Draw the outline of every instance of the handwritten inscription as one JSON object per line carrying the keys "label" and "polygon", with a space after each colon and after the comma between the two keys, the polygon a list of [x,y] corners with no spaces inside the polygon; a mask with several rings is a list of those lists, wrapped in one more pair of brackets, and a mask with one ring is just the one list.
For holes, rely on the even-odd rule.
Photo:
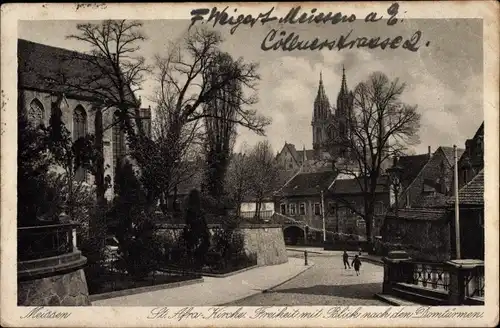
{"label": "handwritten inscription", "polygon": [[429,307],[408,308],[404,307],[390,307],[374,311],[365,310],[362,306],[354,307],[343,307],[339,306],[333,307],[321,307],[308,310],[299,309],[285,306],[286,307],[259,307],[255,308],[235,307],[212,307],[207,310],[196,309],[195,307],[186,307],[173,309],[166,307],[161,307],[152,309],[147,317],[149,319],[162,319],[179,321],[204,319],[208,320],[227,319],[246,319],[255,320],[278,319],[350,319],[423,319],[427,318],[456,319],[473,319],[482,318],[484,313],[480,311],[469,311],[458,308],[444,309]]}
{"label": "handwritten inscription", "polygon": [[22,316],[21,315],[21,319],[29,319],[27,318],[34,319],[66,319],[70,317],[72,313],[70,312],[66,312],[47,309],[44,307],[40,306],[33,309],[29,311],[26,315]]}
{"label": "handwritten inscription", "polygon": [[[345,49],[362,48],[392,50],[399,48],[413,52],[418,51],[421,46],[422,31],[418,30],[406,36],[385,37],[381,36],[370,37],[364,36],[356,36],[353,28],[348,32],[337,37],[324,39],[316,38],[312,40],[302,39],[299,34],[294,32],[290,33],[283,28],[279,29],[273,28],[267,34],[260,44],[263,51],[278,50],[284,51],[303,50],[336,50],[340,51]],[[241,25],[255,26],[258,22],[262,25],[272,22],[276,22],[282,26],[300,24],[328,24],[332,25],[353,23],[358,19],[355,14],[336,12],[319,12],[316,7],[305,13],[300,6],[293,8],[283,17],[274,16],[274,6],[268,11],[254,16],[250,14],[239,14],[237,7],[231,11],[228,6],[221,10],[216,7],[195,9],[191,11],[191,22],[189,29],[196,24],[210,24],[214,27],[218,26],[230,26],[230,34],[234,34]],[[400,8],[398,3],[393,3],[387,10],[387,17],[376,12],[370,12],[364,18],[363,22],[370,24],[376,23],[384,19],[388,26],[393,26],[404,20],[397,17]],[[425,47],[430,46],[430,41],[426,41]]]}

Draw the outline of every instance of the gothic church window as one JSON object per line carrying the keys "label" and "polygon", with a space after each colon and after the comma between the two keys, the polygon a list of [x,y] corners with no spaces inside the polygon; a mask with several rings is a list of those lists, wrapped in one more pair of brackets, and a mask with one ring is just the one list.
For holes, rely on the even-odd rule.
{"label": "gothic church window", "polygon": [[42,104],[39,100],[35,98],[31,101],[29,110],[28,115],[28,120],[32,125],[37,127],[41,125],[44,125],[44,108]]}
{"label": "gothic church window", "polygon": [[[75,109],[73,113],[73,142],[75,142],[81,138],[84,138],[87,134],[87,115],[85,109],[79,104]],[[86,173],[85,168],[79,167],[75,173],[75,180],[80,182],[85,181],[86,177]]]}

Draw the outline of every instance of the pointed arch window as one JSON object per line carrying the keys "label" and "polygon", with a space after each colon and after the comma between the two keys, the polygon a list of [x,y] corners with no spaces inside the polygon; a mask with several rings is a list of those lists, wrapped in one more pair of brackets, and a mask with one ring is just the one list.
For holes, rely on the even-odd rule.
{"label": "pointed arch window", "polygon": [[[87,133],[87,114],[84,108],[80,104],[74,109],[73,116],[73,143],[80,139],[86,137]],[[75,173],[75,180],[79,182],[86,181],[87,173],[83,167],[79,167]]]}
{"label": "pointed arch window", "polygon": [[44,124],[45,114],[43,104],[36,98],[31,101],[29,110],[28,111],[28,120],[33,126],[38,127],[41,125],[43,126]]}

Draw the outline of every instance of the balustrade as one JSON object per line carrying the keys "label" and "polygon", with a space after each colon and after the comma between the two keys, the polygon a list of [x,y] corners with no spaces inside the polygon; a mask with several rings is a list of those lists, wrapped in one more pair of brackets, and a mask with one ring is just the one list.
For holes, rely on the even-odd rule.
{"label": "balustrade", "polygon": [[18,261],[26,261],[62,255],[65,254],[70,253],[76,250],[76,228],[79,224],[68,223],[64,224],[59,224],[38,226],[18,227]]}
{"label": "balustrade", "polygon": [[409,282],[415,285],[420,286],[426,288],[438,289],[448,291],[450,283],[450,276],[449,272],[444,264],[438,263],[415,262],[411,261],[412,269],[412,273],[411,278]]}

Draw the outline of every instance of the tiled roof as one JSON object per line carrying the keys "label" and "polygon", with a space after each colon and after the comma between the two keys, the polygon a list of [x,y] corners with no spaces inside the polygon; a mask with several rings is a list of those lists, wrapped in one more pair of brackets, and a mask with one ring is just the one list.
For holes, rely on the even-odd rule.
{"label": "tiled roof", "polygon": [[442,209],[417,208],[416,208],[403,208],[398,210],[397,218],[393,210],[387,213],[387,218],[393,218],[409,220],[438,220],[446,218],[446,210]]}
{"label": "tiled roof", "polygon": [[421,154],[419,155],[415,155],[403,156],[398,159],[398,165],[402,167],[401,180],[404,186],[408,186],[417,176],[429,159],[429,154]]}
{"label": "tiled roof", "polygon": [[69,96],[90,97],[94,95],[81,91],[75,91],[69,92],[50,80],[55,80],[59,81],[64,77],[67,85],[77,85],[83,81],[89,81],[90,78],[97,78],[96,87],[110,85],[112,81],[106,81],[106,79],[97,79],[103,72],[82,58],[93,58],[88,55],[65,49],[45,45],[21,39],[18,39],[18,84],[19,88],[33,89],[45,91],[59,91],[64,92]]}
{"label": "tiled roof", "polygon": [[447,207],[447,203],[449,199],[449,196],[443,195],[445,194],[435,192],[429,195],[422,195],[418,200],[417,198],[416,202],[412,205],[419,208],[442,208]]}
{"label": "tiled roof", "polygon": [[[446,158],[451,166],[454,166],[454,151],[453,147],[448,147],[442,146],[437,149],[439,149],[443,152]],[[465,149],[457,148],[457,160],[461,158],[462,154],[465,152]]]}
{"label": "tiled roof", "polygon": [[302,173],[298,174],[290,181],[283,188],[279,194],[286,196],[292,196],[313,195],[318,194],[321,190],[325,190],[333,181],[336,175],[334,171],[324,171],[326,172]]}
{"label": "tiled roof", "polygon": [[[336,194],[351,194],[362,193],[364,186],[363,188],[364,183],[360,178],[355,179],[342,179],[336,180],[331,188],[330,187],[330,192]],[[378,193],[384,192],[388,190],[387,183],[387,176],[382,176],[378,178],[377,186],[375,192]]]}
{"label": "tiled roof", "polygon": [[[473,179],[459,190],[459,205],[477,205],[479,206],[484,205],[484,170],[481,170]],[[450,197],[448,204],[453,204],[455,200],[455,197]]]}

